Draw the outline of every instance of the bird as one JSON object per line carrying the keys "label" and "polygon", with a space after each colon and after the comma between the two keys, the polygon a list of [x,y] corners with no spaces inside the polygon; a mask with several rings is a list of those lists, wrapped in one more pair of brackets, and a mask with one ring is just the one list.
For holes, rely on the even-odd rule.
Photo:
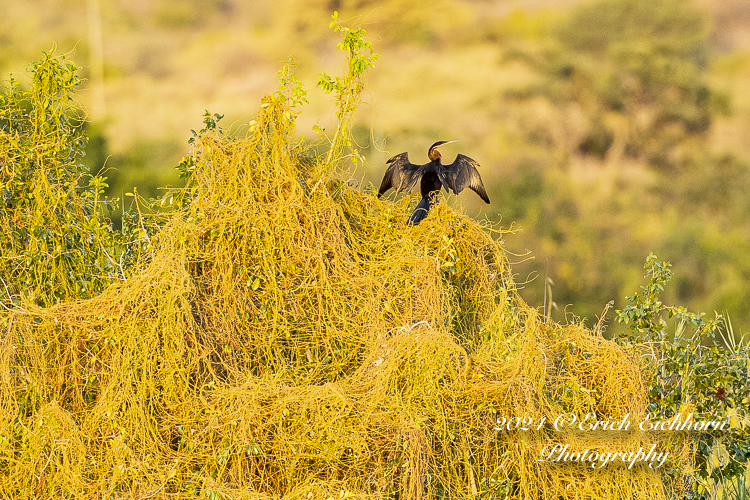
{"label": "bird", "polygon": [[467,187],[476,192],[485,203],[490,203],[477,168],[480,164],[471,158],[462,154],[458,154],[454,162],[446,165],[442,164],[442,156],[437,148],[458,140],[435,142],[428,150],[429,163],[418,165],[410,163],[407,152],[396,155],[389,159],[385,164],[390,164],[385,173],[379,189],[378,197],[382,196],[385,192],[392,188],[397,192],[404,190],[410,190],[421,178],[420,187],[422,198],[409,218],[408,225],[418,225],[427,215],[432,204],[432,199],[443,186],[449,193],[451,189],[456,195]]}

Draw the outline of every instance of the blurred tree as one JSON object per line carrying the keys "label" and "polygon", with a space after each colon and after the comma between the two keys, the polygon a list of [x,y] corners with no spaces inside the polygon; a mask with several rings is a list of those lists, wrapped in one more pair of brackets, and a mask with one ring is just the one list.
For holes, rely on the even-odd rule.
{"label": "blurred tree", "polygon": [[539,88],[540,92],[559,106],[578,108],[587,121],[581,133],[568,136],[576,143],[561,146],[617,164],[625,156],[648,163],[652,167],[663,170],[676,170],[690,153],[692,139],[702,137],[711,124],[713,112],[726,111],[727,99],[708,86],[706,71],[709,50],[707,22],[698,10],[679,0],[600,0],[577,8],[552,32],[556,41],[538,62],[538,67],[548,78],[548,82]]}
{"label": "blurred tree", "polygon": [[[750,275],[742,258],[750,249],[750,208],[744,193],[750,185],[750,165],[736,155],[709,153],[711,123],[730,112],[728,97],[710,86],[708,71],[711,53],[707,20],[693,4],[672,0],[601,0],[580,5],[547,30],[548,37],[538,42],[515,41],[504,60],[519,61],[537,74],[539,78],[505,96],[518,107],[517,115],[510,115],[525,133],[524,144],[546,151],[545,169],[530,169],[523,157],[515,174],[506,179],[501,196],[510,206],[503,211],[524,229],[517,237],[542,260],[517,268],[527,275],[531,267],[554,278],[553,297],[558,304],[575,304],[567,311],[593,320],[611,298],[620,300],[637,279],[633,271],[651,249],[669,257],[679,269],[677,287],[667,293],[668,299],[690,304],[696,308],[729,312],[740,330],[750,325]],[[541,280],[524,293],[531,302],[540,302],[545,287]],[[526,187],[537,186],[531,193]]]}

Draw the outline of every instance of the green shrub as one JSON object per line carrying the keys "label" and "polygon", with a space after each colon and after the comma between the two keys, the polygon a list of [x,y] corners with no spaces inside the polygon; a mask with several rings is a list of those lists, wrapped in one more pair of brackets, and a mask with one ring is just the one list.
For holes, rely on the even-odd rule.
{"label": "green shrub", "polygon": [[[698,431],[691,434],[694,457],[695,476],[687,478],[693,482],[693,498],[707,498],[709,481],[733,480],[746,472],[750,451],[750,430],[748,426],[746,409],[750,403],[750,345],[735,342],[731,324],[726,335],[721,335],[725,320],[718,315],[712,320],[704,319],[704,313],[693,313],[680,306],[668,306],[659,300],[659,295],[672,277],[669,262],[660,262],[652,252],[646,262],[648,284],[635,294],[628,297],[629,305],[617,312],[619,322],[629,325],[628,332],[620,336],[621,343],[640,345],[648,361],[649,385],[649,412],[657,420],[670,419],[681,412],[683,420],[692,412],[695,420],[725,420],[729,427],[723,431]],[[678,322],[673,334],[669,335],[668,318],[673,318]],[[673,470],[671,474],[690,474],[690,471]],[[724,339],[723,345],[716,342],[717,333]]]}
{"label": "green shrub", "polygon": [[0,95],[0,235],[0,304],[8,307],[22,298],[44,306],[67,300],[88,298],[98,294],[112,282],[124,278],[128,271],[151,246],[149,235],[154,232],[154,221],[143,214],[136,202],[124,216],[122,232],[115,231],[108,217],[117,207],[118,200],[105,197],[106,178],[92,173],[82,162],[87,141],[83,127],[84,113],[74,102],[74,89],[80,82],[75,64],[50,52],[30,68],[31,86],[25,91],[19,82],[11,78],[4,94]]}
{"label": "green shrub", "polygon": [[32,81],[30,90],[22,90],[19,82],[11,79],[4,95],[0,96],[0,233],[0,275],[4,278],[0,291],[0,302],[6,305],[21,296],[43,305],[48,305],[61,300],[91,297],[125,273],[117,258],[117,236],[109,223],[102,216],[114,208],[113,201],[102,197],[106,178],[89,174],[81,162],[86,140],[81,128],[82,111],[74,106],[72,98],[73,88],[81,82],[76,75],[76,66],[63,57],[54,58],[51,52],[31,68]]}

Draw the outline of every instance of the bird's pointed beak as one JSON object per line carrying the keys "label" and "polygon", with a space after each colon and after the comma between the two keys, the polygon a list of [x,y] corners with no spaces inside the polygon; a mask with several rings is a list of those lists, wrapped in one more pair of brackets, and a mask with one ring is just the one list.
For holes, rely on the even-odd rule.
{"label": "bird's pointed beak", "polygon": [[442,147],[444,145],[456,142],[458,142],[458,140],[452,140],[450,141],[444,141],[439,145],[435,147]]}

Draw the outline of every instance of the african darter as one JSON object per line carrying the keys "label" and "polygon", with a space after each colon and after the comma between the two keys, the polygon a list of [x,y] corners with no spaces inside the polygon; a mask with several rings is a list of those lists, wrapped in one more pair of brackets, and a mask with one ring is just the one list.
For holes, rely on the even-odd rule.
{"label": "african darter", "polygon": [[432,204],[432,198],[444,186],[449,193],[451,189],[456,195],[467,187],[476,192],[489,205],[489,201],[479,173],[476,168],[479,164],[471,158],[458,153],[454,162],[447,165],[441,163],[442,156],[438,150],[440,146],[457,141],[438,141],[429,148],[428,156],[431,161],[423,165],[416,165],[409,162],[408,153],[404,152],[389,159],[386,163],[390,165],[386,171],[380,187],[378,197],[382,196],[388,189],[393,188],[397,191],[409,190],[415,185],[417,180],[421,179],[420,190],[423,197],[409,218],[408,225],[415,225],[425,218]]}

